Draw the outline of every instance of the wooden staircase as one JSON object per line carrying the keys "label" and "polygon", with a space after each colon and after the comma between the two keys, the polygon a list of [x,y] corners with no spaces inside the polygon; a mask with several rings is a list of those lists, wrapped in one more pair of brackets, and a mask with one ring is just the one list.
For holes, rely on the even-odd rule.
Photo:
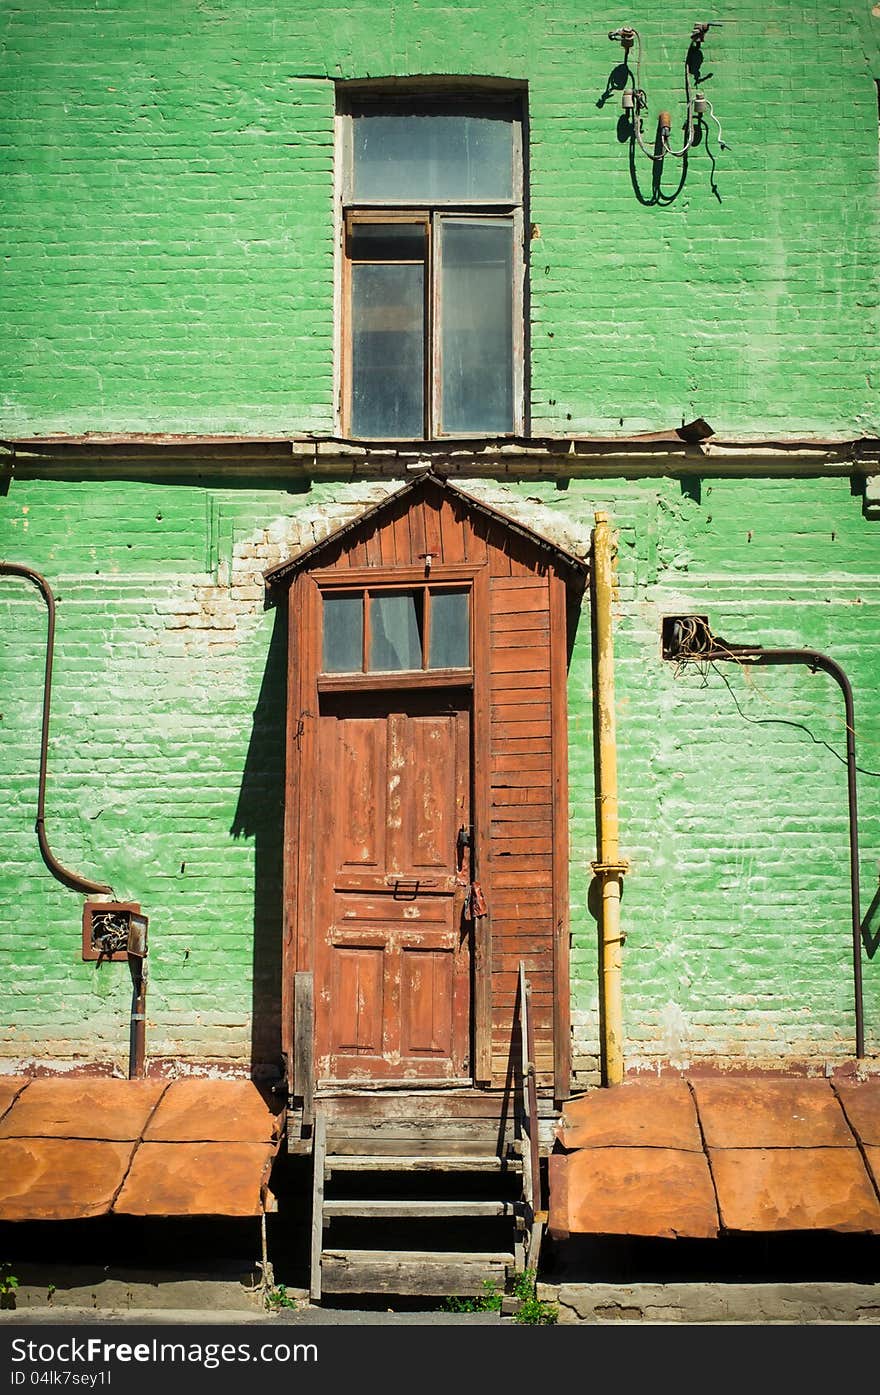
{"label": "wooden staircase", "polygon": [[[546,1214],[542,1197],[539,1133],[542,1117],[537,1095],[529,984],[521,962],[518,994],[519,1062],[511,1061],[512,1093],[470,1090],[372,1092],[354,1088],[309,1098],[314,1166],[310,1279],[310,1300],[320,1302],[325,1294],[381,1294],[466,1297],[484,1294],[488,1283],[502,1295],[525,1266],[537,1269]],[[550,1101],[545,1123],[554,1115]]]}
{"label": "wooden staircase", "polygon": [[[331,1294],[479,1295],[488,1281],[502,1294],[517,1267],[522,1267],[523,1208],[520,1195],[522,1166],[517,1140],[499,1131],[499,1119],[464,1118],[452,1112],[429,1118],[376,1118],[376,1108],[359,1114],[363,1100],[338,1099],[315,1103],[314,1178],[310,1295],[314,1303]],[[392,1102],[399,1112],[417,1113],[417,1102],[399,1098]]]}

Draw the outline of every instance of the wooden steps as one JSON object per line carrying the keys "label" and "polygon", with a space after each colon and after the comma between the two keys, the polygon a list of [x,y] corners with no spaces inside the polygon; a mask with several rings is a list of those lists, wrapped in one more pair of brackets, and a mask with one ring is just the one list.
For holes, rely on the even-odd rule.
{"label": "wooden steps", "polygon": [[514,1264],[514,1253],[447,1252],[423,1251],[385,1253],[374,1250],[329,1250],[322,1251],[322,1289],[328,1293],[377,1293],[414,1294],[435,1297],[455,1295],[470,1296],[484,1293],[486,1283],[494,1283],[498,1291],[503,1293],[508,1275]]}
{"label": "wooden steps", "polygon": [[376,1120],[374,1115],[362,1116],[332,1100],[323,1105],[316,1101],[312,1246],[310,1294],[313,1302],[333,1294],[394,1294],[438,1297],[481,1295],[489,1282],[502,1294],[518,1265],[517,1245],[522,1251],[521,1157],[497,1118],[463,1120],[447,1115],[433,1118]]}
{"label": "wooden steps", "polygon": [[341,1171],[355,1172],[482,1172],[492,1174],[518,1172],[521,1168],[511,1160],[497,1156],[457,1154],[453,1155],[432,1154],[427,1152],[417,1156],[390,1154],[361,1155],[356,1153],[327,1155],[325,1161],[325,1176]]}
{"label": "wooden steps", "polygon": [[371,1199],[357,1198],[346,1200],[324,1198],[324,1218],[339,1216],[377,1217],[383,1219],[405,1217],[417,1219],[461,1218],[497,1216],[507,1216],[513,1219],[515,1203],[511,1200],[411,1199]]}

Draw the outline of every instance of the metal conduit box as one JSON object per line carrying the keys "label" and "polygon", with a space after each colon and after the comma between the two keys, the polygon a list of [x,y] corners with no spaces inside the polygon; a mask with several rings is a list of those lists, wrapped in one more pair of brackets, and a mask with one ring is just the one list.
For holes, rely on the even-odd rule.
{"label": "metal conduit box", "polygon": [[86,901],[83,908],[82,957],[84,961],[127,961],[129,951],[142,957],[146,954],[147,918],[141,914],[141,906],[137,903],[98,901]]}

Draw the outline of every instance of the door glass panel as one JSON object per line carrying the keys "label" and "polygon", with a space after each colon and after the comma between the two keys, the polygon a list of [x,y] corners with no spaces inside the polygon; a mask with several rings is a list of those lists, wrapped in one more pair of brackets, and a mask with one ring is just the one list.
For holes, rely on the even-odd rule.
{"label": "door glass panel", "polygon": [[370,594],[370,645],[369,670],[393,671],[421,669],[422,659],[420,603],[421,599],[411,592],[379,592]]}
{"label": "door glass panel", "polygon": [[385,202],[408,204],[474,201],[509,203],[513,198],[513,122],[509,117],[456,115],[424,113],[391,115],[369,114],[352,117],[354,178],[353,200],[360,203]]}
{"label": "door glass panel", "polygon": [[469,614],[468,593],[464,591],[439,591],[431,593],[430,644],[429,669],[469,667]]}
{"label": "door glass panel", "polygon": [[362,670],[363,642],[363,599],[362,595],[350,596],[338,596],[326,595],[323,600],[323,671],[328,673],[339,672],[356,672]]}
{"label": "door glass panel", "polygon": [[393,438],[401,437],[420,438],[424,435],[424,264],[352,264],[352,432],[356,437]]}
{"label": "door glass panel", "polygon": [[441,412],[443,432],[483,434],[513,431],[513,385],[512,328],[513,226],[511,220],[457,222],[444,218],[441,233]]}

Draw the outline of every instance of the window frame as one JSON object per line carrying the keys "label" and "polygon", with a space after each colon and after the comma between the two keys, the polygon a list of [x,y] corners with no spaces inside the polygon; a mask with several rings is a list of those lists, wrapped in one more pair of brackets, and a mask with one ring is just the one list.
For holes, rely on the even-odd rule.
{"label": "window frame", "polygon": [[[316,644],[318,692],[364,689],[439,687],[469,687],[473,685],[475,636],[474,629],[474,585],[477,567],[459,566],[434,566],[427,574],[424,568],[406,567],[378,576],[374,569],[352,569],[343,577],[337,572],[312,572],[318,591],[318,630]],[[464,592],[468,598],[468,665],[451,668],[385,669],[368,669],[370,632],[368,595],[382,591],[403,592],[419,590],[429,593],[443,591]],[[363,596],[361,670],[333,671],[323,669],[324,619],[324,597],[343,594]],[[430,601],[423,616],[422,647],[423,665],[430,656]]]}
{"label": "window frame", "polygon": [[[337,88],[336,142],[335,335],[335,395],[337,432],[346,439],[362,441],[428,441],[511,438],[526,434],[526,320],[528,274],[525,145],[526,121],[525,102],[521,89],[395,93]],[[419,436],[356,436],[352,430],[353,345],[352,322],[352,266],[362,261],[350,255],[349,236],[352,226],[379,223],[421,223],[426,227],[425,260],[423,431]],[[512,424],[508,431],[453,431],[442,429],[442,366],[441,361],[442,311],[440,241],[443,221],[511,224],[512,260],[511,291],[511,362]],[[357,202],[353,195],[353,118],[366,112],[378,115],[421,114],[431,110],[450,115],[503,114],[512,124],[512,188],[510,201],[463,199],[405,203],[391,198]]]}

